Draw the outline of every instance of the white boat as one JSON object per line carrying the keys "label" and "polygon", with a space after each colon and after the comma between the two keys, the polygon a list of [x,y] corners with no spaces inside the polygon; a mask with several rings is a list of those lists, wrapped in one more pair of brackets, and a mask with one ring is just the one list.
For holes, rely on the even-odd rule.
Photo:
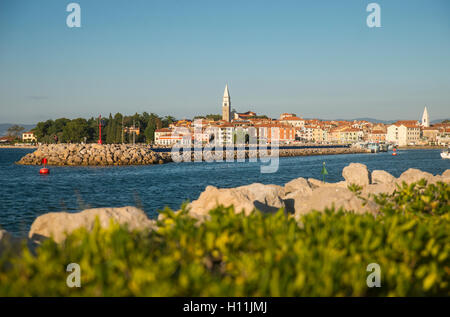
{"label": "white boat", "polygon": [[450,154],[449,150],[445,151],[440,153],[440,154],[443,159],[450,159]]}

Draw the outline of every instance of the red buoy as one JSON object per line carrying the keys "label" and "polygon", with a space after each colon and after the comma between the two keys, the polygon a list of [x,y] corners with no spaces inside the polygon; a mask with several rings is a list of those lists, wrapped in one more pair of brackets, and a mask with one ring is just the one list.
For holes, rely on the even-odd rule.
{"label": "red buoy", "polygon": [[41,174],[49,174],[50,172],[51,171],[47,168],[41,168],[39,172]]}
{"label": "red buoy", "polygon": [[43,158],[40,163],[44,165],[44,167],[40,169],[39,173],[42,174],[49,174],[50,172],[50,170],[46,167],[47,163],[47,158]]}
{"label": "red buoy", "polygon": [[393,151],[392,155],[395,156],[397,155],[396,148],[394,148]]}

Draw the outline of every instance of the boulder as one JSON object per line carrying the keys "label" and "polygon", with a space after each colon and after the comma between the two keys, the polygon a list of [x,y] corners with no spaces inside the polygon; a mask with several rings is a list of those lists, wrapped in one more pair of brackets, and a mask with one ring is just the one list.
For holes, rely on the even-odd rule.
{"label": "boulder", "polygon": [[428,183],[432,183],[436,180],[434,176],[430,173],[419,170],[417,169],[411,168],[409,169],[403,173],[401,175],[397,180],[397,184],[401,184],[404,182],[409,185],[409,184],[417,182],[421,180],[421,179],[425,179]]}
{"label": "boulder", "polygon": [[342,181],[334,183],[329,183],[318,180],[313,178],[309,178],[308,181],[309,184],[312,189],[314,189],[325,186],[332,187],[336,187],[336,186],[340,187],[347,188],[348,184],[344,181]]}
{"label": "boulder", "polygon": [[84,228],[88,230],[92,230],[97,218],[102,227],[108,227],[111,220],[121,225],[126,225],[129,230],[139,230],[152,229],[155,222],[149,219],[143,211],[135,207],[129,206],[116,208],[104,208],[88,209],[78,213],[58,212],[47,213],[38,217],[33,223],[29,232],[28,237],[34,241],[52,237],[55,242],[59,243],[65,240],[66,235],[79,228]]}
{"label": "boulder", "polygon": [[448,169],[441,175],[441,179],[444,183],[445,182],[449,183],[450,181],[450,169]]}
{"label": "boulder", "polygon": [[326,208],[331,208],[334,206],[335,210],[342,208],[347,211],[353,211],[356,213],[367,213],[367,212],[375,214],[377,211],[377,206],[374,202],[370,201],[365,205],[363,205],[364,201],[356,196],[355,194],[348,189],[338,186],[323,186],[314,190],[311,196],[306,199],[300,200],[295,200],[295,215],[298,216],[313,211],[313,210],[322,211]]}
{"label": "boulder", "polygon": [[351,163],[351,164],[343,168],[342,175],[346,181],[348,185],[353,184],[355,184],[361,186],[365,186],[369,184],[370,184],[370,174],[368,170],[366,165],[358,163]]}
{"label": "boulder", "polygon": [[374,195],[378,195],[382,193],[385,193],[391,195],[396,189],[397,188],[395,183],[388,183],[386,184],[378,183],[376,184],[371,184],[363,188],[361,192],[361,196],[367,198],[370,196]]}
{"label": "boulder", "polygon": [[299,191],[304,192],[308,192],[312,191],[310,186],[308,182],[305,178],[300,177],[295,179],[294,179],[284,185],[285,194],[291,193]]}
{"label": "boulder", "polygon": [[371,179],[373,184],[391,184],[395,183],[396,179],[394,176],[387,172],[383,170],[374,170],[371,174]]}
{"label": "boulder", "polygon": [[17,239],[13,237],[10,233],[3,229],[0,229],[0,257],[4,250],[8,250],[15,249],[17,250],[20,246],[20,240]]}
{"label": "boulder", "polygon": [[207,186],[204,192],[201,193],[198,199],[192,202],[189,206],[189,213],[196,218],[202,218],[207,217],[209,211],[221,205],[227,207],[233,205],[236,213],[244,212],[247,215],[251,213],[255,208],[263,212],[276,212],[281,208],[285,207],[282,197],[284,196],[284,191],[283,187],[275,185],[265,185],[258,183],[253,184],[234,188],[222,188],[222,189],[212,186]]}
{"label": "boulder", "polygon": [[308,178],[308,183],[309,183],[311,188],[314,189],[322,186],[326,184],[322,181],[312,178]]}

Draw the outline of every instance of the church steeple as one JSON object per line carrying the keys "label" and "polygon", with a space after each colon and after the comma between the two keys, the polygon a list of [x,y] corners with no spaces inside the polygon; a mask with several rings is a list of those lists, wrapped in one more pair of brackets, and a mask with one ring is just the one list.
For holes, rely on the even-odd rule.
{"label": "church steeple", "polygon": [[230,122],[231,118],[231,102],[228,87],[228,85],[226,85],[224,92],[223,100],[222,105],[222,120],[224,120],[228,122]]}
{"label": "church steeple", "polygon": [[429,117],[427,109],[427,108],[425,105],[424,111],[422,116],[421,125],[424,127],[428,127],[430,126]]}

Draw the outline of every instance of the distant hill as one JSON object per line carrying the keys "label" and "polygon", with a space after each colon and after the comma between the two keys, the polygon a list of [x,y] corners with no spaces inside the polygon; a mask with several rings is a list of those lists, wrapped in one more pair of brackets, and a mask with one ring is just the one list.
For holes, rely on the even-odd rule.
{"label": "distant hill", "polygon": [[450,119],[435,119],[437,120],[432,120],[431,123],[432,124],[440,123],[445,120],[449,120],[450,122]]}
{"label": "distant hill", "polygon": [[[10,127],[14,125],[13,123],[1,123],[0,126],[0,136],[5,136],[7,135],[7,131]],[[32,129],[37,125],[34,124],[16,124],[23,127],[24,127],[25,130],[22,132],[26,132]]]}

